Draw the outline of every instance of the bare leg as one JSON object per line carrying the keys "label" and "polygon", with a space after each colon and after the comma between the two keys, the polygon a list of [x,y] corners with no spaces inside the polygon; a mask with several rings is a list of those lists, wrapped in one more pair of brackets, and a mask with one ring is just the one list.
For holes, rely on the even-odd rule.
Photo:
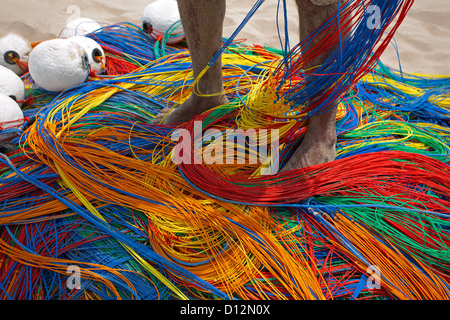
{"label": "bare leg", "polygon": [[[325,163],[335,160],[336,156],[336,124],[337,106],[339,102],[338,100],[335,105],[331,110],[326,113],[310,117],[308,120],[307,132],[301,145],[295,152],[287,164],[281,171],[285,171]],[[301,40],[306,38],[337,10],[337,0],[296,0],[299,9],[300,27],[300,36]],[[331,50],[311,61],[305,67],[306,69],[320,65],[325,62],[332,50]],[[342,6],[343,1],[339,0]],[[318,41],[318,38],[313,41]]]}
{"label": "bare leg", "polygon": [[[211,60],[222,47],[222,31],[226,8],[226,0],[178,0],[178,4],[181,18],[192,60],[194,76],[196,79]],[[172,111],[163,121],[164,124],[179,123],[188,121],[193,117],[217,106],[228,103],[226,96],[222,94],[211,97],[201,97],[200,94],[215,94],[223,92],[222,71],[222,62],[219,58],[214,65],[207,71],[199,81],[198,92],[194,92],[189,99],[178,108]],[[164,109],[161,114],[156,117],[153,123],[160,123],[162,119],[166,116],[168,110]]]}

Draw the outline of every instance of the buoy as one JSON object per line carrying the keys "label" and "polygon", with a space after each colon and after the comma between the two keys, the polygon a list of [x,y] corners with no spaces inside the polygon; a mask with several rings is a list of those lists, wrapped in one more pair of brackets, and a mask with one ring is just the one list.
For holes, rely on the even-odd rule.
{"label": "buoy", "polygon": [[19,76],[21,76],[27,72],[27,68],[28,58],[30,52],[32,48],[29,42],[23,37],[17,34],[10,33],[0,37],[0,65],[1,65],[13,71]]}
{"label": "buoy", "polygon": [[12,99],[8,96],[4,94],[0,93],[0,141],[5,141],[17,136],[17,133],[9,133],[4,131],[8,129],[16,129],[20,128],[23,124],[24,115],[19,105]]}
{"label": "buoy", "polygon": [[105,70],[106,60],[104,51],[102,47],[94,40],[87,37],[81,36],[78,36],[68,39],[80,45],[85,51],[87,55],[90,68],[91,71],[95,71],[96,73],[100,73]]}
{"label": "buoy", "polygon": [[77,36],[83,36],[87,34],[91,33],[101,28],[100,24],[93,20],[88,18],[79,18],[73,20],[66,25],[59,36],[62,39],[66,39]]}
{"label": "buoy", "polygon": [[8,96],[18,103],[20,107],[23,104],[19,101],[25,101],[25,87],[24,83],[20,77],[15,73],[11,70],[5,67],[0,66],[0,93]]}
{"label": "buoy", "polygon": [[149,4],[144,10],[141,19],[142,27],[145,33],[149,35],[152,39],[157,40],[165,35],[165,33],[169,31],[171,35],[167,40],[167,44],[175,44],[185,39],[184,31],[180,21],[180,16],[177,2],[174,0],[159,0]]}
{"label": "buoy", "polygon": [[29,57],[29,69],[31,77],[38,86],[48,91],[55,92],[60,92],[83,83],[86,81],[89,75],[89,62],[88,57],[84,49],[77,43],[68,39],[53,39],[41,43],[34,48]]}

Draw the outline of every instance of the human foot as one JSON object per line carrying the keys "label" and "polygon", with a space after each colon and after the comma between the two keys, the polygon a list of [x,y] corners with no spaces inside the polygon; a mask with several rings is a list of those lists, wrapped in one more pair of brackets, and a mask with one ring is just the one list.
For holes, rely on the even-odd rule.
{"label": "human foot", "polygon": [[182,123],[186,122],[190,120],[194,117],[206,111],[216,107],[222,105],[229,103],[228,98],[224,95],[209,97],[200,97],[196,95],[192,95],[189,99],[184,102],[180,107],[173,109],[163,109],[155,118],[152,122],[152,124],[169,124]]}
{"label": "human foot", "polygon": [[338,102],[336,102],[334,107],[330,111],[310,117],[308,121],[307,130],[303,142],[294,153],[291,158],[281,171],[281,172],[291,170],[298,169],[334,161],[336,157],[336,143],[337,139],[336,130],[336,119]]}
{"label": "human foot", "polygon": [[303,168],[311,166],[330,162],[335,160],[336,156],[336,136],[331,136],[320,139],[320,140],[315,137],[311,135],[305,137],[304,141],[291,157],[287,164],[279,171],[281,172]]}

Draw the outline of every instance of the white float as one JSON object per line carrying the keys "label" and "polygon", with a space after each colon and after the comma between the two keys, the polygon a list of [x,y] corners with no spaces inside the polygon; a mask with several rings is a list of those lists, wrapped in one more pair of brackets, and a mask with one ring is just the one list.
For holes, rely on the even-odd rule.
{"label": "white float", "polygon": [[[6,95],[10,97],[17,102],[18,101],[25,101],[25,87],[24,83],[20,77],[15,73],[11,70],[5,67],[0,66],[0,94]],[[20,107],[23,103],[18,103]]]}
{"label": "white float", "polygon": [[91,71],[95,71],[99,73],[103,72],[105,68],[106,62],[105,54],[103,48],[94,40],[87,37],[81,36],[77,36],[69,39],[69,40],[74,42],[80,45],[85,51],[87,55]]}
{"label": "white float", "polygon": [[1,133],[5,130],[10,129],[16,129],[20,128],[23,124],[24,115],[19,105],[12,99],[6,95],[0,93],[0,141],[6,141],[18,135],[14,133]]}
{"label": "white float", "polygon": [[[148,5],[144,10],[141,19],[142,27],[145,33],[149,34],[152,39],[156,40],[161,37],[178,22],[180,18],[177,1],[173,0],[158,0]],[[182,25],[181,24],[174,30],[172,30],[172,34],[167,41],[168,44],[175,44],[185,39],[184,32]]]}
{"label": "white float", "polygon": [[27,67],[16,63],[16,59],[25,64],[26,65],[28,60],[28,56],[32,48],[29,42],[23,37],[17,34],[10,33],[0,37],[0,65],[1,65],[11,70],[19,76],[21,76],[27,72]]}
{"label": "white float", "polygon": [[87,34],[91,33],[101,28],[100,24],[93,20],[88,18],[78,18],[69,22],[61,32],[58,38],[66,39],[77,36],[83,36]]}
{"label": "white float", "polygon": [[88,79],[89,73],[89,63],[87,54],[83,48],[78,44],[68,39],[53,39],[41,43],[34,48],[29,57],[29,69],[31,77],[38,86],[48,91],[55,92],[60,92],[75,86],[82,84]]}

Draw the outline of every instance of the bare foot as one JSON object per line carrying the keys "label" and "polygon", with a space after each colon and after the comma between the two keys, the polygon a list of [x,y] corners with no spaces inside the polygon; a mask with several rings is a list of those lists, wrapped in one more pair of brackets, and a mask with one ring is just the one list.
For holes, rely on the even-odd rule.
{"label": "bare foot", "polygon": [[171,124],[182,123],[186,122],[190,120],[194,117],[206,111],[216,107],[222,105],[229,103],[228,99],[225,95],[210,97],[200,97],[196,95],[192,95],[189,99],[184,102],[181,106],[170,111],[172,109],[163,109],[155,118],[152,122],[152,124]]}
{"label": "bare foot", "polygon": [[280,172],[302,168],[334,161],[336,157],[336,144],[337,138],[335,126],[336,119],[337,107],[335,107],[325,113],[313,116],[308,121],[308,127],[303,142],[294,153],[288,162]]}
{"label": "bare foot", "polygon": [[318,137],[313,138],[305,137],[305,139],[298,149],[294,153],[290,159],[284,167],[279,171],[281,172],[298,169],[329,162],[334,161],[336,157],[336,138],[330,137],[325,138],[321,141],[316,138]]}

